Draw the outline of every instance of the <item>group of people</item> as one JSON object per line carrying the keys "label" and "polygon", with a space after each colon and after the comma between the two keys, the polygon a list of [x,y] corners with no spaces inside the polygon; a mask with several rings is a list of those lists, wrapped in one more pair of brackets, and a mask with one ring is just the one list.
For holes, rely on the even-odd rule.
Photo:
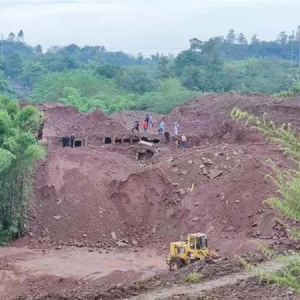
{"label": "group of people", "polygon": [[[177,145],[178,145],[180,141],[180,148],[186,148],[186,146],[187,140],[185,135],[183,134],[180,138],[178,137],[179,131],[180,126],[178,121],[175,121],[173,127],[174,136],[175,136]],[[164,136],[166,141],[164,142],[169,143],[171,137],[170,132],[166,131],[166,127],[165,120],[163,117],[163,120],[159,123],[158,130],[158,134]],[[142,121],[142,126],[144,134],[146,135],[149,129],[153,127],[154,121],[153,116],[148,114],[146,114],[146,116],[143,122]],[[135,121],[134,128],[133,126],[132,132],[136,131],[139,135],[139,130],[140,126],[139,121]]]}
{"label": "group of people", "polygon": [[73,148],[74,146],[75,137],[76,136],[72,135],[70,137],[66,135],[66,137],[65,135],[62,139],[62,143],[63,147],[69,147]]}
{"label": "group of people", "polygon": [[[145,135],[146,135],[149,129],[153,127],[153,122],[154,120],[152,114],[146,114],[146,116],[143,122],[142,123],[142,127]],[[133,126],[132,132],[137,131],[135,132],[139,133],[139,128],[140,126],[139,121],[135,121],[134,128]]]}

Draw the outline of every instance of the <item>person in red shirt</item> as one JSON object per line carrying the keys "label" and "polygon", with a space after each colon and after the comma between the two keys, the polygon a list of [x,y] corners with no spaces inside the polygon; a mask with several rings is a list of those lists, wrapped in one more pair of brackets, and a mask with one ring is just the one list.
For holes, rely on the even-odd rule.
{"label": "person in red shirt", "polygon": [[147,134],[148,124],[148,123],[145,119],[142,124],[142,126],[144,130],[144,134],[146,135]]}

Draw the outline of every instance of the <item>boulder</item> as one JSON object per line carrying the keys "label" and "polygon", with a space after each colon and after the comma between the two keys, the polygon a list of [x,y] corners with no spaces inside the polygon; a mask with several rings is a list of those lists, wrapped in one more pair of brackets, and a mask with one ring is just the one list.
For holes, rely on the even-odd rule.
{"label": "boulder", "polygon": [[211,170],[208,176],[209,176],[210,179],[215,179],[222,175],[223,173],[223,172],[217,169],[213,169],[215,170]]}

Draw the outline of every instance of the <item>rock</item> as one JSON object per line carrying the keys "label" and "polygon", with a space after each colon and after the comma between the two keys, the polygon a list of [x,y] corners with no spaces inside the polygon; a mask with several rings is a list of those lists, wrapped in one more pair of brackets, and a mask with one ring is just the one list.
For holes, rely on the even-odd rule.
{"label": "rock", "polygon": [[168,159],[167,162],[168,163],[172,163],[174,159],[173,157],[172,157]]}
{"label": "rock", "polygon": [[190,172],[187,170],[181,170],[181,174],[184,175],[186,175]]}
{"label": "rock", "polygon": [[225,160],[228,161],[232,158],[229,156],[227,154]]}
{"label": "rock", "polygon": [[240,203],[240,200],[237,200],[234,202],[239,203]]}
{"label": "rock", "polygon": [[237,156],[238,154],[238,152],[237,151],[233,151],[233,156]]}
{"label": "rock", "polygon": [[215,153],[215,155],[214,153],[215,157],[219,157],[219,153]]}
{"label": "rock", "polygon": [[128,246],[128,244],[124,242],[117,242],[117,246],[121,248],[124,248]]}
{"label": "rock", "polygon": [[205,167],[202,163],[200,166],[199,164],[199,169],[201,169],[205,168]]}
{"label": "rock", "polygon": [[212,160],[211,159],[206,159],[205,164],[205,165],[209,166],[213,164]]}
{"label": "rock", "polygon": [[133,241],[131,242],[133,246],[137,246],[138,244],[139,243],[135,240],[131,240]]}
{"label": "rock", "polygon": [[192,162],[194,161],[190,160],[189,159],[188,164],[192,165],[194,163]]}
{"label": "rock", "polygon": [[203,175],[207,175],[208,174],[208,170],[205,168],[203,168],[202,171]]}
{"label": "rock", "polygon": [[171,171],[173,173],[178,173],[179,169],[176,167],[174,168],[172,168]]}
{"label": "rock", "polygon": [[180,189],[179,191],[180,195],[184,196],[185,194],[186,196],[186,191],[184,189]]}
{"label": "rock", "polygon": [[208,176],[209,176],[210,179],[214,179],[222,175],[223,173],[223,172],[217,169],[213,169],[215,170],[211,170]]}
{"label": "rock", "polygon": [[154,235],[156,232],[156,227],[153,227],[152,232]]}
{"label": "rock", "polygon": [[197,202],[193,205],[196,207],[199,206],[199,202]]}
{"label": "rock", "polygon": [[178,187],[180,185],[177,183],[172,183],[173,187]]}
{"label": "rock", "polygon": [[162,248],[162,250],[166,250],[167,249],[167,245],[164,245]]}
{"label": "rock", "polygon": [[251,225],[253,227],[254,227],[258,226],[258,222],[256,222]]}
{"label": "rock", "polygon": [[55,216],[53,216],[53,219],[58,220],[62,219],[61,218],[61,216],[59,215]]}
{"label": "rock", "polygon": [[115,232],[111,232],[112,239],[115,240],[117,239],[116,233]]}
{"label": "rock", "polygon": [[86,238],[88,236],[86,234],[82,234],[84,235],[82,236]]}
{"label": "rock", "polygon": [[195,222],[199,221],[201,219],[198,217],[193,217],[192,221]]}
{"label": "rock", "polygon": [[62,246],[58,246],[54,249],[57,250],[63,249],[62,248]]}

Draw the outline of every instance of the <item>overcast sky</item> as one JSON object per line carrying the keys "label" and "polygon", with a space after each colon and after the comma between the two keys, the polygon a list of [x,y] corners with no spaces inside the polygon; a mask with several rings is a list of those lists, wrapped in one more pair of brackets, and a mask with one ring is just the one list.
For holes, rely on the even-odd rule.
{"label": "overcast sky", "polygon": [[141,52],[147,55],[158,52],[167,54],[171,53],[175,54],[187,48],[189,44],[189,39],[195,37],[204,40],[214,36],[226,35],[229,28],[234,28],[237,33],[242,32],[249,38],[256,32],[261,39],[274,40],[280,31],[285,31],[290,34],[300,23],[300,0],[186,0],[64,0],[0,0],[0,32],[6,37],[11,31],[16,33],[22,28],[24,32],[26,42],[33,45],[41,44],[45,48],[54,45],[67,45],[73,43],[80,45],[103,45],[109,50],[122,50],[126,52],[135,54]]}

